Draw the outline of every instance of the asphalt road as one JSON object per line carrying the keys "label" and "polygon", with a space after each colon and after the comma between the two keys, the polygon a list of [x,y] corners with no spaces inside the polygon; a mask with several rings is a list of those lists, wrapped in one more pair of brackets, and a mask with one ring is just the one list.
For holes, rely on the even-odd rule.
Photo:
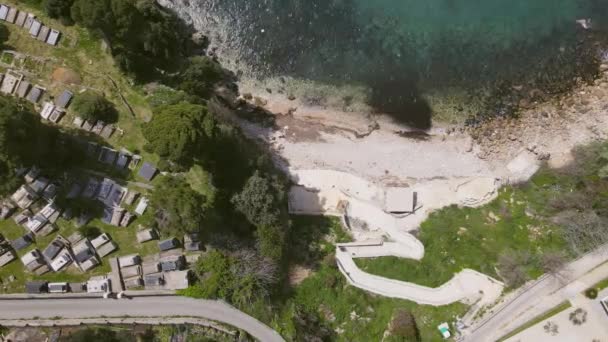
{"label": "asphalt road", "polygon": [[464,341],[494,341],[512,330],[552,308],[572,296],[572,293],[579,293],[588,287],[608,276],[608,261],[608,245],[604,245],[572,262],[565,266],[560,280],[553,276],[546,276],[540,279],[531,287],[524,290],[517,296],[504,305],[500,306],[497,310],[486,319],[473,326],[464,337]]}
{"label": "asphalt road", "polygon": [[127,316],[136,317],[184,316],[199,317],[224,323],[244,330],[257,339],[264,342],[283,342],[283,338],[276,332],[256,319],[224,303],[217,301],[202,300],[173,296],[163,297],[139,297],[131,299],[40,299],[12,300],[0,300],[0,320],[18,319],[49,318],[57,317],[68,318],[78,318],[115,317]]}

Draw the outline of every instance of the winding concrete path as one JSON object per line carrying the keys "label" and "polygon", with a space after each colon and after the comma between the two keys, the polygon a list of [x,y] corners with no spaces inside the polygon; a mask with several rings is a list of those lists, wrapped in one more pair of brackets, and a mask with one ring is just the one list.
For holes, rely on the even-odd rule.
{"label": "winding concrete path", "polygon": [[[466,269],[458,273],[448,282],[437,288],[424,287],[416,284],[378,276],[367,273],[358,268],[352,258],[368,258],[390,256],[419,260],[424,257],[424,245],[408,231],[415,229],[432,211],[448,205],[478,206],[486,203],[494,198],[497,192],[498,184],[494,178],[468,178],[448,180],[433,180],[414,185],[411,190],[417,192],[422,206],[412,215],[393,215],[385,211],[387,196],[384,188],[347,173],[330,170],[291,170],[292,179],[298,186],[293,187],[290,193],[290,209],[291,213],[315,215],[325,214],[343,217],[343,223],[353,235],[356,242],[337,245],[336,257],[339,268],[352,285],[371,292],[389,297],[405,299],[421,304],[440,306],[460,301],[479,306],[492,303],[500,296],[504,287],[502,283],[490,277],[473,270]],[[363,228],[350,225],[350,221],[357,221],[360,227],[363,222]]]}
{"label": "winding concrete path", "polygon": [[[373,275],[360,270],[355,263],[352,257],[350,248],[338,246],[336,255],[339,268],[351,284],[367,291],[389,297],[410,300],[420,304],[440,306],[462,301],[466,301],[470,304],[478,300],[490,303],[498,297],[502,291],[503,285],[495,280],[474,270],[466,269],[455,275],[452,279],[441,286],[436,288],[421,286],[416,284]],[[371,250],[372,246],[366,250]]]}
{"label": "winding concrete path", "polygon": [[113,317],[121,317],[128,316],[141,318],[150,317],[198,317],[227,324],[243,330],[260,341],[267,342],[283,342],[284,340],[278,333],[256,319],[220,301],[203,300],[174,296],[163,296],[159,297],[138,297],[130,300],[122,299],[118,300],[94,298],[70,299],[44,299],[0,300],[0,324],[5,321],[24,319],[47,319],[55,317],[67,319]]}

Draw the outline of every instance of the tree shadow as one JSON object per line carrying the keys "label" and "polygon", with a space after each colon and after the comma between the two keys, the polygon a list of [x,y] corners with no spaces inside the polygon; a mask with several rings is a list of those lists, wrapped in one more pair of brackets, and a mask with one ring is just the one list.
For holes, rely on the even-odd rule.
{"label": "tree shadow", "polygon": [[84,237],[89,239],[93,239],[101,235],[102,231],[97,227],[91,226],[84,226],[79,229],[79,231]]}
{"label": "tree shadow", "polygon": [[386,79],[377,79],[370,82],[372,90],[371,96],[368,104],[378,112],[386,114],[398,123],[407,125],[417,129],[426,130],[430,129],[432,125],[432,109],[427,101],[422,97],[414,79],[406,76],[397,76]]}

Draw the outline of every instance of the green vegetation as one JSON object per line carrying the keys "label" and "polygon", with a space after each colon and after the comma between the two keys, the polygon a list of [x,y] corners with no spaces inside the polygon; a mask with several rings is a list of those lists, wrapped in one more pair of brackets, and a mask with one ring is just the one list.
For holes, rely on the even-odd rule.
{"label": "green vegetation", "polygon": [[[157,241],[152,241],[141,244],[136,243],[136,228],[132,226],[128,228],[110,226],[105,224],[98,219],[94,219],[88,224],[86,229],[79,229],[70,221],[60,219],[56,224],[58,228],[57,234],[52,234],[45,237],[37,237],[33,245],[17,253],[19,258],[36,247],[41,251],[59,234],[66,238],[76,231],[90,233],[89,237],[93,238],[104,232],[109,234],[119,247],[117,251],[103,258],[101,266],[93,269],[87,273],[83,273],[74,266],[69,267],[64,271],[57,273],[50,272],[40,277],[26,271],[20,260],[16,260],[5,266],[0,268],[0,279],[3,283],[0,289],[0,293],[16,293],[23,292],[24,286],[27,281],[35,280],[81,282],[86,281],[92,276],[106,274],[111,271],[107,259],[119,255],[138,254],[142,256],[158,253]],[[0,233],[10,240],[15,239],[25,234],[27,230],[10,220],[0,221]],[[16,276],[14,281],[7,282],[10,275]],[[146,218],[137,220],[143,224]]]}
{"label": "green vegetation", "polygon": [[177,88],[182,90],[187,93],[204,98],[210,97],[216,85],[227,77],[227,72],[222,68],[220,64],[206,56],[198,56],[190,58],[184,70],[177,77]]}
{"label": "green vegetation", "polygon": [[586,290],[585,291],[585,296],[590,299],[596,299],[598,295],[598,290],[595,288],[590,288]]}
{"label": "green vegetation", "polygon": [[44,0],[44,7],[45,11],[51,18],[58,19],[66,26],[73,25],[74,22],[71,16],[71,8],[75,0]]}
{"label": "green vegetation", "polygon": [[598,292],[606,288],[608,288],[608,278],[605,279],[593,285],[592,288],[594,288],[598,290]]}
{"label": "green vegetation", "polygon": [[130,331],[112,329],[105,327],[90,327],[78,330],[63,338],[62,340],[68,342],[83,342],[94,341],[117,342],[121,342],[132,341],[132,337]]}
{"label": "green vegetation", "polygon": [[61,329],[61,335],[58,341],[65,342],[87,342],[92,341],[129,342],[133,341],[144,342],[162,342],[174,340],[184,340],[197,342],[224,341],[234,341],[234,336],[225,333],[211,328],[189,325],[159,325],[155,326],[131,325],[115,325],[113,326],[94,326],[67,328]]}
{"label": "green vegetation", "polygon": [[143,131],[144,136],[148,142],[146,149],[157,154],[162,158],[181,166],[190,166],[206,147],[207,143],[214,137],[216,129],[216,122],[212,115],[210,115],[205,107],[201,105],[191,104],[184,102],[176,104],[159,107],[153,117],[151,122],[145,125]]}
{"label": "green vegetation", "polygon": [[212,251],[196,263],[194,270],[198,277],[205,280],[187,290],[186,295],[202,298],[223,298],[240,307],[246,307],[252,305],[257,299],[266,297],[276,282],[276,266],[273,262],[258,255],[254,250],[241,249],[228,254],[217,251]]}
{"label": "green vegetation", "polygon": [[100,120],[106,123],[115,123],[118,119],[118,114],[112,102],[108,101],[105,97],[93,92],[89,91],[76,96],[72,104],[72,110],[77,113],[77,115],[84,119],[93,122]]}
{"label": "green vegetation", "polygon": [[97,1],[81,0],[75,0],[71,7],[71,18],[78,24],[90,30],[106,40],[109,45],[111,53],[120,69],[139,80],[147,80],[152,79],[159,74],[157,68],[170,68],[175,66],[177,60],[181,59],[181,55],[185,50],[186,36],[185,31],[177,18],[172,14],[164,10],[153,0],[134,1],[126,0],[101,0]]}
{"label": "green vegetation", "polygon": [[0,47],[4,48],[4,44],[8,41],[10,33],[6,26],[4,24],[0,24]]}
{"label": "green vegetation", "polygon": [[233,202],[237,210],[243,213],[251,223],[257,226],[267,226],[277,224],[280,220],[281,211],[279,209],[284,198],[284,191],[280,184],[273,184],[277,179],[270,179],[261,175],[257,170],[247,181],[242,191],[233,197]]}
{"label": "green vegetation", "polygon": [[572,306],[569,301],[566,301],[540,315],[509,333],[498,340],[499,342],[504,341],[533,326],[539,323],[556,315]]}
{"label": "green vegetation", "polygon": [[179,233],[192,232],[199,232],[201,229],[205,220],[207,203],[205,197],[192,189],[188,183],[183,179],[175,177],[163,177],[156,185],[155,191],[151,193],[150,201],[152,205],[156,209],[155,220],[162,233],[168,236]]}
{"label": "green vegetation", "polygon": [[[335,261],[335,242],[345,242],[349,240],[338,219],[325,217],[293,216],[291,220],[291,236],[298,236],[292,240],[286,253],[292,265],[299,265],[310,269],[314,272],[299,284],[286,288],[266,299],[261,295],[253,302],[246,305],[236,304],[240,309],[269,324],[287,340],[294,341],[324,340],[341,341],[374,341],[384,334],[398,310],[405,310],[413,315],[422,341],[439,341],[443,340],[435,327],[443,322],[452,322],[467,311],[467,307],[459,303],[442,307],[422,306],[411,302],[375,296],[349,285],[337,268]],[[212,257],[200,260],[195,269],[203,279],[200,284],[181,293],[196,297],[233,299],[222,296],[222,292],[233,294],[237,291],[239,297],[247,298],[247,287],[234,284],[245,284],[251,280],[251,273],[255,272],[259,273],[268,264],[256,263],[250,269],[244,270],[229,262],[233,254],[239,256],[241,247],[235,247],[236,252],[232,252],[230,258],[214,252]],[[224,277],[232,278],[232,281],[224,281]],[[234,276],[242,280],[234,281]],[[400,339],[396,335],[392,341]],[[205,292],[211,290],[215,293]]]}
{"label": "green vegetation", "polygon": [[421,226],[419,238],[425,246],[425,256],[420,262],[398,258],[357,259],[357,264],[364,270],[371,273],[433,287],[439,286],[447,281],[456,273],[464,268],[470,268],[492,276],[502,278],[510,287],[515,287],[546,272],[555,273],[568,258],[588,251],[606,242],[606,223],[608,219],[608,180],[598,177],[598,172],[608,162],[604,153],[608,148],[608,144],[602,143],[577,150],[575,160],[571,166],[561,170],[542,169],[530,182],[520,186],[503,188],[495,201],[481,208],[446,208],[432,214]]}
{"label": "green vegetation", "polygon": [[67,137],[63,136],[60,132],[41,123],[38,115],[34,114],[30,108],[17,103],[10,98],[0,97],[0,196],[6,195],[17,187],[20,181],[16,176],[16,169],[28,165],[37,165],[41,167],[55,170],[59,168],[63,169],[69,166],[79,159],[79,153],[71,147],[71,144],[66,144]]}
{"label": "green vegetation", "polygon": [[450,280],[454,274],[465,268],[470,268],[498,278],[495,266],[499,264],[512,271],[510,259],[515,259],[515,264],[524,266],[522,270],[526,277],[535,277],[543,273],[541,258],[543,253],[564,249],[565,244],[558,227],[550,223],[536,218],[529,212],[527,191],[511,188],[502,189],[497,199],[490,204],[481,208],[459,208],[455,206],[443,209],[432,214],[421,226],[419,238],[425,246],[425,254],[421,262],[394,257],[371,259],[356,259],[356,263],[364,270],[371,273],[433,287],[437,287]]}

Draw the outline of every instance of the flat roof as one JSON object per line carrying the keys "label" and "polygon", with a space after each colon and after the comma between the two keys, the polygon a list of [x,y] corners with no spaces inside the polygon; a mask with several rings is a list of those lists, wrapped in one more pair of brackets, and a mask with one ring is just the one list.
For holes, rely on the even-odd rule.
{"label": "flat roof", "polygon": [[59,39],[60,33],[59,31],[52,29],[50,32],[50,33],[46,42],[47,43],[51,45],[56,45]]}
{"label": "flat roof", "polygon": [[70,102],[73,97],[73,93],[72,92],[68,90],[64,90],[64,91],[56,101],[56,105],[62,108],[66,108],[68,107]]}
{"label": "flat roof", "polygon": [[142,166],[139,172],[139,176],[149,181],[153,179],[157,172],[157,168],[155,167],[151,164],[147,162],[145,162]]}
{"label": "flat roof", "polygon": [[412,188],[407,187],[392,187],[386,189],[385,204],[385,211],[392,213],[409,213],[414,212],[416,208],[417,194]]}

